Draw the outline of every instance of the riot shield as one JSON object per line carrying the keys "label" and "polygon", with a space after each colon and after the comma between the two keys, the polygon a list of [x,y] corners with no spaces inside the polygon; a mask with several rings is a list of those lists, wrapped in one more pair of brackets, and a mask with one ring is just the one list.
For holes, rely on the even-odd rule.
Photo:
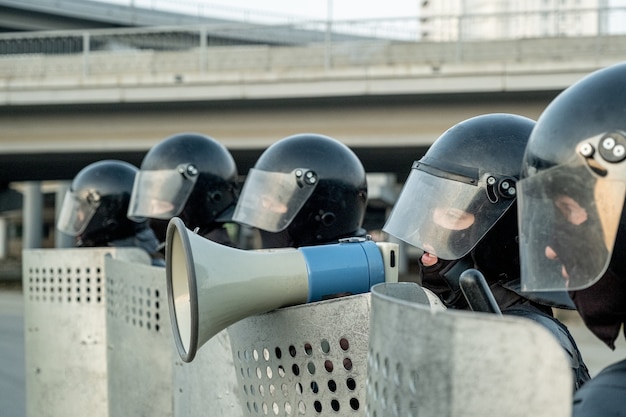
{"label": "riot shield", "polygon": [[533,417],[571,416],[572,375],[565,353],[552,334],[535,322],[522,318],[475,312],[452,310],[433,312],[422,304],[400,294],[407,294],[397,286],[415,284],[402,283],[398,284],[380,284],[372,287],[372,310],[371,314],[367,404],[368,416],[377,416],[482,417],[486,416]]}
{"label": "riot shield", "polygon": [[167,303],[167,292],[164,268],[106,259],[107,294],[108,382],[109,417],[121,417],[147,415],[155,417],[212,416],[236,417],[241,415],[241,408],[236,395],[236,377],[228,336],[225,331],[205,345],[194,362],[188,364],[181,361],[175,347]]}
{"label": "riot shield", "polygon": [[107,318],[106,323],[108,343],[107,357],[109,417],[122,417],[148,415],[155,417],[173,417],[172,388],[174,347],[167,303],[167,293],[164,268],[112,259],[105,260],[107,287]]}
{"label": "riot shield", "polygon": [[107,288],[105,258],[125,259],[130,262],[149,264],[150,260],[147,252],[136,248],[76,248],[72,249],[29,249],[22,252],[22,272],[24,303],[25,343],[26,403],[27,416],[37,417],[46,416],[72,417],[77,416],[104,417],[108,416],[107,372],[106,295]]}
{"label": "riot shield", "polygon": [[240,402],[240,389],[235,371],[230,339],[227,330],[223,330],[202,346],[193,361],[189,363],[182,361],[172,341],[172,357],[175,362],[173,387],[174,415],[178,417],[212,417],[216,416],[233,417],[240,417],[244,416],[242,406]]}
{"label": "riot shield", "polygon": [[367,355],[369,328],[370,294],[368,293],[279,309],[271,312],[246,318],[232,325],[227,329],[231,341],[233,357],[244,415],[289,415],[308,416],[331,415],[364,415],[367,372]]}

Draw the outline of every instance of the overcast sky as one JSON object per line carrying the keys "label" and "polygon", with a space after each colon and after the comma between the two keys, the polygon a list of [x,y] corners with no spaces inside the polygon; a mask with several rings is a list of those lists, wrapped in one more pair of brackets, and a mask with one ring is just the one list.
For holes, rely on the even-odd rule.
{"label": "overcast sky", "polygon": [[392,0],[378,1],[356,0],[209,0],[205,2],[220,5],[246,9],[259,10],[283,14],[290,14],[318,19],[325,19],[330,8],[334,19],[340,20],[370,18],[391,17],[400,17],[417,16],[419,0]]}
{"label": "overcast sky", "polygon": [[283,20],[291,18],[298,20],[304,19],[317,20],[327,19],[330,10],[333,20],[342,20],[418,16],[419,0],[389,0],[379,1],[357,0],[98,0],[112,3],[132,5],[139,7],[172,9],[194,13],[197,9],[201,15],[208,15],[210,10],[232,17],[239,16],[243,19],[254,20],[254,14],[264,14],[275,15]]}

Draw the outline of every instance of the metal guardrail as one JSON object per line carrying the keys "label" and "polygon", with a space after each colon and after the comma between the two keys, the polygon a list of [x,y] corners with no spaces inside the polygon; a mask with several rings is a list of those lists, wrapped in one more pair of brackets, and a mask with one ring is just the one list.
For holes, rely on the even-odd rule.
{"label": "metal guardrail", "polygon": [[626,35],[600,37],[556,38],[465,42],[461,44],[456,42],[354,42],[282,47],[262,45],[244,45],[224,47],[195,47],[187,49],[115,48],[85,51],[78,53],[0,55],[0,80],[73,78],[88,81],[89,77],[132,75],[149,76],[163,75],[181,77],[193,74],[220,74],[225,77],[237,77],[241,74],[259,74],[292,70],[305,71],[319,71],[367,68],[398,68],[423,65],[435,71],[447,64],[511,64],[541,62],[593,61],[614,58],[618,61],[626,57]]}
{"label": "metal guardrail", "polygon": [[531,11],[442,15],[433,15],[425,13],[421,16],[392,18],[330,21],[301,20],[289,23],[271,25],[247,22],[211,23],[191,27],[187,26],[141,28],[27,32],[0,34],[0,54],[59,53],[76,53],[121,47],[143,49],[187,49],[191,47],[235,45],[302,45],[317,43],[352,41],[457,42],[490,41],[537,38],[590,37],[600,37],[626,34],[626,7],[606,7],[601,8],[541,9]]}
{"label": "metal guardrail", "polygon": [[[202,25],[193,27],[160,27],[74,31],[54,31],[0,34],[0,79],[137,74],[169,74],[217,72],[264,72],[288,69],[330,69],[424,64],[436,68],[444,64],[459,63],[557,61],[577,59],[621,58],[626,53],[626,35],[612,29],[616,19],[622,15],[626,21],[626,8],[568,10],[557,14],[553,12],[450,16],[423,16],[418,23],[415,18],[343,22],[300,22],[287,25],[264,25],[247,23]],[[566,22],[579,23],[565,32]],[[626,25],[616,25],[623,33]]]}

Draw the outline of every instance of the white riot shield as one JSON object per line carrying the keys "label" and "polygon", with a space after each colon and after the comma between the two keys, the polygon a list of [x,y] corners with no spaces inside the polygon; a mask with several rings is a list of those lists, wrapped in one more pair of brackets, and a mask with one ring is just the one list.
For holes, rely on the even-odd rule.
{"label": "white riot shield", "polygon": [[235,417],[243,415],[237,392],[237,382],[230,343],[226,331],[221,332],[203,346],[192,363],[182,363],[175,347],[167,302],[167,292],[164,268],[107,259],[106,264],[107,294],[107,309],[109,417],[147,416],[156,417],[185,417],[216,416]]}
{"label": "white riot shield", "polygon": [[527,319],[466,311],[448,311],[433,312],[427,307],[404,296],[406,292],[398,285],[416,285],[407,283],[395,284],[380,284],[372,288],[372,303],[367,406],[367,416],[482,417],[486,416],[529,417],[563,417],[571,415],[572,388],[572,374],[563,349],[548,331],[536,323]]}
{"label": "white riot shield", "polygon": [[174,372],[174,412],[176,417],[213,417],[217,416],[232,417],[244,417],[243,410],[240,400],[240,389],[235,371],[230,339],[227,330],[223,330],[203,345],[198,351],[193,361],[188,364],[182,361],[174,345],[173,349],[173,357],[175,361]]}
{"label": "white riot shield", "polygon": [[108,349],[107,353],[109,417],[143,416],[162,417],[173,417],[172,381],[173,377],[173,354],[176,350],[173,339],[169,316],[166,285],[164,268],[111,259],[105,261],[107,286],[107,324]]}
{"label": "white riot shield", "polygon": [[367,373],[367,356],[369,327],[370,293],[279,309],[269,313],[249,317],[231,325],[228,329],[244,415],[261,416],[272,415],[317,416],[323,415],[364,416]]}
{"label": "white riot shield", "polygon": [[77,416],[108,417],[106,343],[106,258],[124,259],[130,262],[149,264],[150,260],[147,252],[136,248],[76,248],[72,249],[36,249],[24,250],[22,254],[22,271],[24,302],[26,385],[26,411],[28,417],[70,417]]}

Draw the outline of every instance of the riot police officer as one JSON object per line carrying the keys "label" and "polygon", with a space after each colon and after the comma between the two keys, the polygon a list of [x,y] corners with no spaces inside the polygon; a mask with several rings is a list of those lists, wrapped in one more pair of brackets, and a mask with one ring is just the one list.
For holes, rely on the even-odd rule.
{"label": "riot police officer", "polygon": [[57,230],[76,237],[76,247],[140,247],[151,255],[154,265],[164,266],[164,259],[157,254],[158,241],[153,231],[149,226],[146,219],[128,219],[127,214],[131,192],[138,169],[127,162],[116,160],[103,160],[91,164],[83,168],[74,178],[63,202],[57,222]]}
{"label": "riot police officer", "polygon": [[[174,217],[180,217],[188,228],[217,243],[235,246],[224,225],[230,222],[238,194],[238,174],[235,162],[227,148],[211,137],[197,133],[181,133],[169,137],[154,145],[143,158],[132,192],[128,213],[128,217],[147,217],[155,224],[164,224]],[[161,242],[165,240],[164,230],[159,236]]]}
{"label": "riot police officer", "polygon": [[304,133],[290,136],[277,141],[263,152],[246,178],[233,218],[237,222],[257,228],[260,232],[263,248],[298,247],[337,242],[340,238],[365,236],[365,230],[361,228],[367,204],[367,182],[364,167],[352,150],[336,139],[323,135],[311,133]]}
{"label": "riot police officer", "polygon": [[[522,283],[525,289],[539,291],[567,289],[587,327],[612,350],[626,319],[626,213],[624,206],[626,191],[626,62],[602,69],[588,75],[565,90],[551,102],[540,116],[529,140],[524,158],[519,191],[520,235],[520,248],[522,267]],[[604,369],[574,394],[573,416],[626,416],[626,359]]]}
{"label": "riot police officer", "polygon": [[419,161],[415,162],[383,230],[388,233],[424,251],[419,261],[422,285],[436,293],[449,308],[466,309],[471,308],[462,293],[459,282],[460,273],[469,268],[476,268],[483,274],[502,313],[526,317],[543,325],[555,335],[569,356],[575,377],[575,389],[589,379],[589,375],[576,344],[565,325],[554,318],[552,307],[574,307],[564,291],[545,294],[523,293],[520,288],[520,274],[516,202],[516,187],[522,158],[528,138],[535,124],[533,120],[515,114],[493,113],[470,118],[451,127],[438,138]]}

